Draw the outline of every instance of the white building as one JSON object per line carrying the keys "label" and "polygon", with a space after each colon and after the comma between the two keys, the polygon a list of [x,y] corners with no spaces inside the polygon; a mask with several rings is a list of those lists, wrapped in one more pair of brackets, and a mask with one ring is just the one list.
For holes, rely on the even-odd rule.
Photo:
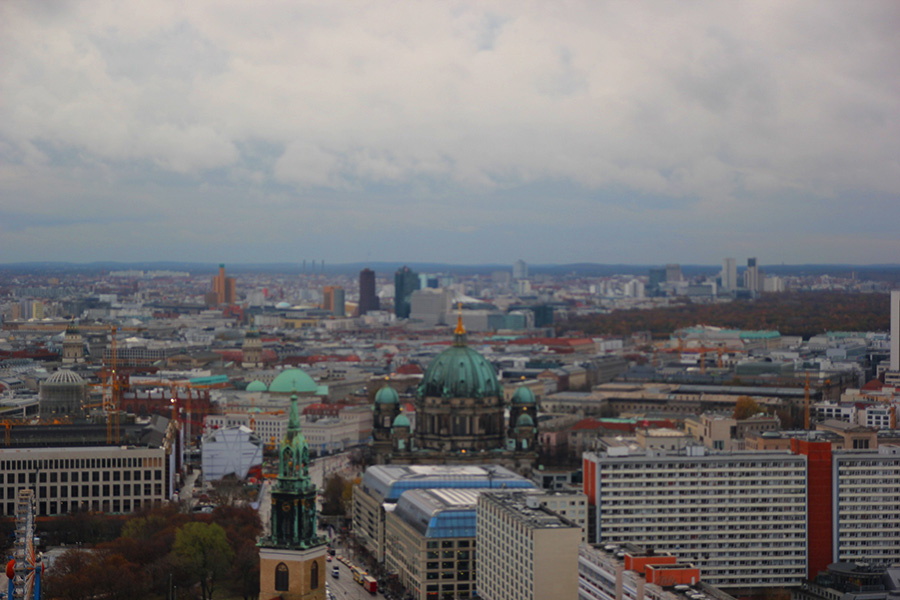
{"label": "white building", "polygon": [[239,479],[246,478],[251,468],[262,465],[263,446],[259,438],[250,428],[243,426],[233,426],[214,430],[203,437],[201,447],[201,455],[203,475],[206,481],[217,481],[228,475],[233,474]]}
{"label": "white building", "polygon": [[788,453],[760,453],[706,454],[701,447],[682,453],[646,452],[639,455],[619,456],[585,453],[585,490],[596,508],[596,529],[589,538],[603,544],[634,544],[671,552],[682,561],[696,564],[701,569],[705,581],[720,587],[799,585],[806,575],[807,558],[806,499],[806,457]]}
{"label": "white building", "polygon": [[582,534],[577,525],[542,506],[538,495],[521,492],[507,492],[487,491],[478,496],[476,535],[476,579],[479,597],[485,600],[576,600],[578,596],[578,549]]}

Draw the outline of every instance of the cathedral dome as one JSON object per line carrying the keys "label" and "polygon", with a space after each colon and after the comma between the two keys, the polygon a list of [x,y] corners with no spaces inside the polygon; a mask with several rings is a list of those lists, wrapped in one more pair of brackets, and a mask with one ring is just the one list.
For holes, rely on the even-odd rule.
{"label": "cathedral dome", "polygon": [[274,393],[315,393],[319,387],[310,376],[302,370],[297,368],[292,368],[284,371],[275,378],[269,386],[268,391]]}
{"label": "cathedral dome", "polygon": [[394,428],[401,427],[405,427],[409,428],[411,425],[408,417],[401,412],[394,420],[392,426]]}
{"label": "cathedral dome", "polygon": [[46,383],[55,384],[81,384],[85,382],[80,376],[72,371],[64,369],[60,369],[52,375],[46,380]]}
{"label": "cathedral dome", "polygon": [[248,385],[246,389],[247,392],[263,392],[267,391],[267,386],[263,382],[259,380],[255,380]]}
{"label": "cathedral dome", "polygon": [[527,404],[532,405],[536,403],[535,396],[530,388],[523,386],[516,390],[512,397],[512,404]]}
{"label": "cathedral dome", "polygon": [[395,389],[390,386],[384,386],[375,394],[375,400],[376,404],[399,404],[399,395]]}
{"label": "cathedral dome", "polygon": [[419,389],[419,396],[424,397],[476,398],[501,396],[501,388],[494,368],[481,354],[465,345],[457,343],[440,354],[428,365]]}

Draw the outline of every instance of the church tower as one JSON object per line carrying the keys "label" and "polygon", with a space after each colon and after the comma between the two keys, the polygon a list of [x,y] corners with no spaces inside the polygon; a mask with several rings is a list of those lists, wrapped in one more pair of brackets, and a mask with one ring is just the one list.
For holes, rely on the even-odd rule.
{"label": "church tower", "polygon": [[326,563],[324,538],[317,535],[316,518],[316,489],[309,476],[310,461],[308,444],[300,430],[298,403],[296,394],[292,396],[287,435],[280,445],[278,478],[272,493],[270,523],[270,535],[260,542],[260,600],[279,598],[283,600],[325,600]]}
{"label": "church tower", "polygon": [[70,323],[67,327],[64,335],[62,360],[63,364],[67,364],[80,363],[84,362],[84,346],[82,337],[79,331],[75,325]]}

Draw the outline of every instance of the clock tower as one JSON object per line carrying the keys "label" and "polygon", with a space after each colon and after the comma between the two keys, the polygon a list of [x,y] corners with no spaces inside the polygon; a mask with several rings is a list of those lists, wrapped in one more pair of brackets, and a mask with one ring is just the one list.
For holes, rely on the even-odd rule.
{"label": "clock tower", "polygon": [[297,398],[296,394],[291,397],[290,417],[286,436],[280,446],[278,479],[272,491],[270,525],[270,535],[260,541],[260,600],[279,598],[283,600],[325,600],[325,580],[326,576],[325,539],[317,535],[317,522],[316,489],[309,477],[310,458],[308,445],[301,431]]}

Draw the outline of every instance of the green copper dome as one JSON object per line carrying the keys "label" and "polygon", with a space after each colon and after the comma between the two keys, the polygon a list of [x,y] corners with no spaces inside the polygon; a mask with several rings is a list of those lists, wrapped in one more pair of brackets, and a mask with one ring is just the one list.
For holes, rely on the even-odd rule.
{"label": "green copper dome", "polygon": [[256,380],[247,385],[246,391],[251,392],[263,392],[267,391],[267,387],[261,380]]}
{"label": "green copper dome", "polygon": [[534,427],[534,422],[532,418],[527,414],[523,412],[518,418],[516,422],[516,427]]}
{"label": "green copper dome", "polygon": [[376,404],[395,404],[399,403],[399,396],[396,390],[389,386],[384,386],[375,394],[375,400]]}
{"label": "green copper dome", "polygon": [[535,396],[530,388],[522,386],[515,391],[512,397],[512,404],[535,404],[536,402]]}
{"label": "green copper dome", "polygon": [[453,346],[445,350],[432,361],[427,368],[418,391],[420,397],[474,398],[501,396],[501,389],[494,368],[481,354],[465,345],[464,340],[457,339]]}
{"label": "green copper dome", "polygon": [[284,371],[276,377],[270,385],[268,391],[274,393],[314,393],[318,390],[318,386],[312,378],[301,369],[293,368]]}
{"label": "green copper dome", "polygon": [[411,426],[409,420],[404,413],[400,413],[394,420],[392,426],[394,428],[401,427],[405,427],[409,428]]}

